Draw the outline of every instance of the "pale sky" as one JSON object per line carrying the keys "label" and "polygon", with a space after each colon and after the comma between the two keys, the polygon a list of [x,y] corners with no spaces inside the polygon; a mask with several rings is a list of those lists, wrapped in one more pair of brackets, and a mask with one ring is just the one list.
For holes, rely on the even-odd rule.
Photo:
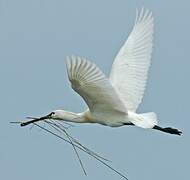
{"label": "pale sky", "polygon": [[107,179],[112,180],[123,179],[85,154],[80,153],[88,175],[86,178],[81,169],[71,146],[35,128],[31,130],[27,127],[23,128],[9,123],[11,121],[23,120],[26,116],[38,116],[43,115],[53,110],[62,108],[66,110],[77,112],[85,110],[86,106],[82,99],[70,88],[65,70],[65,56],[74,54],[88,58],[95,63],[108,75],[113,60],[119,49],[126,39],[133,26],[136,8],[140,9],[143,6],[151,10],[155,19],[154,47],[151,66],[147,88],[143,102],[137,112],[147,112],[152,111],[157,112],[160,126],[171,126],[181,129],[184,134],[180,137],[152,130],[145,130],[134,127],[111,128],[98,125],[77,124],[68,131],[81,142],[88,147],[112,160],[112,166],[124,173],[131,180],[184,180],[189,179],[190,156],[190,133],[189,129],[190,123],[189,117],[190,67],[189,47],[190,41],[190,8],[190,2],[186,0],[181,1],[165,0],[156,1],[146,0],[119,0],[115,1],[105,0],[98,0],[94,1],[84,0],[77,1],[73,0],[0,0],[0,73],[1,91],[0,95],[1,115],[0,138],[0,179],[37,180],[53,180],[73,179],[88,180]]}

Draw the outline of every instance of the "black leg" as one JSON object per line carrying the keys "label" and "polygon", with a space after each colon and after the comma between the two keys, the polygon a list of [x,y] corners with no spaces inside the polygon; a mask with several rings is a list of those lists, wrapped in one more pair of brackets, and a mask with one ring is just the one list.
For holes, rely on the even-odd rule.
{"label": "black leg", "polygon": [[134,124],[130,122],[128,123],[123,123],[123,125],[129,125],[134,126]]}
{"label": "black leg", "polygon": [[180,135],[183,133],[177,129],[176,129],[169,127],[163,128],[159,126],[156,125],[152,128],[154,129],[162,131],[166,133],[174,134],[176,135]]}

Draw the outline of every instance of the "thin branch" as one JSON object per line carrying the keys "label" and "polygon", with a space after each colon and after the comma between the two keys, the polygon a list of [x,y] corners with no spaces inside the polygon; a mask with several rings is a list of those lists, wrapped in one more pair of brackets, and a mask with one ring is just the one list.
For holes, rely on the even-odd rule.
{"label": "thin branch", "polygon": [[[75,148],[76,147],[85,152],[92,157],[93,157],[98,161],[100,162],[107,167],[122,177],[127,180],[128,180],[128,178],[117,170],[112,167],[99,158],[95,156],[87,151],[86,151],[82,148],[79,146],[75,144]],[[51,134],[61,139],[70,144],[71,144],[71,142],[60,136],[53,132],[52,132],[49,130],[45,128],[34,122],[33,124],[42,129],[46,131],[46,132]]]}
{"label": "thin branch", "polygon": [[[83,148],[90,153],[98,157],[99,158],[100,158],[106,161],[111,162],[111,161],[103,157],[89,149],[83,145],[77,140],[70,135],[68,134],[71,139],[77,144]],[[63,127],[61,127],[57,124],[61,124],[57,122],[54,122],[51,120],[50,119],[51,123],[52,123],[60,130],[64,132],[65,130],[61,128]]]}
{"label": "thin branch", "polygon": [[[87,174],[84,167],[81,159],[79,155],[77,150],[76,149],[75,145],[73,144],[72,140],[69,135],[65,129],[62,129],[62,130],[66,135],[68,139],[70,142],[70,143],[72,146],[76,154],[79,161],[81,167],[85,175],[87,175]],[[57,124],[52,124],[52,123],[46,120],[44,122],[48,123],[49,125],[55,128],[56,127],[52,126]]]}
{"label": "thin branch", "polygon": [[[64,122],[64,124],[68,125],[70,127],[76,127],[72,124],[64,121],[60,121],[60,122]],[[34,120],[39,120],[41,118],[31,117],[26,117],[27,119],[31,119],[33,121]],[[29,123],[32,121],[27,121],[29,122],[26,122],[26,123],[30,122]],[[61,125],[63,123],[58,123]],[[66,128],[65,125],[64,128]],[[55,121],[56,121],[56,120],[55,119]],[[14,123],[14,122],[13,121],[13,123]]]}
{"label": "thin branch", "polygon": [[[103,157],[96,153],[84,146],[71,136],[69,137],[72,138],[74,142],[83,148],[90,153],[91,153],[96,156],[106,161],[111,162],[111,161]],[[53,124],[57,126],[57,129],[58,127],[61,131],[65,131],[63,129],[66,128],[66,127],[62,125],[62,124],[55,120],[53,123],[51,120],[50,120]],[[30,121],[26,122],[25,121],[24,124],[27,124],[27,125],[31,123],[32,122],[35,122],[33,121],[37,122],[39,119],[40,118],[30,117],[26,117],[29,119],[33,119]],[[73,125],[71,125],[71,124],[64,121],[61,122],[65,122],[63,123],[67,124],[71,126],[75,126]],[[23,122],[20,122],[22,125],[23,123]],[[59,126],[61,126],[64,128],[62,129],[61,127]],[[31,122],[30,123],[29,123],[27,122]],[[47,121],[46,119],[45,121]],[[60,125],[57,125],[58,124]]]}

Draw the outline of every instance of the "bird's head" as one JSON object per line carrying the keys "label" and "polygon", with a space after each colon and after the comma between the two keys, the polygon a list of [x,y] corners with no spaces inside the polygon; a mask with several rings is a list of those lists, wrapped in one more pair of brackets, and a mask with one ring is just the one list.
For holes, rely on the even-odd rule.
{"label": "bird's head", "polygon": [[61,110],[54,110],[56,111],[51,111],[53,112],[49,113],[46,115],[39,118],[32,117],[28,117],[29,119],[33,119],[32,120],[25,122],[24,122],[19,125],[24,126],[29,125],[29,124],[44,120],[51,119],[64,120],[65,115],[65,111]]}
{"label": "bird's head", "polygon": [[67,111],[61,110],[56,110],[51,112],[46,115],[39,118],[32,117],[28,117],[29,119],[33,119],[32,120],[25,122],[23,122],[19,125],[24,126],[28,125],[32,123],[36,123],[36,122],[50,119],[61,120],[73,122],[85,122],[84,118],[81,115],[81,113],[75,113]]}
{"label": "bird's head", "polygon": [[63,110],[55,110],[51,112],[47,115],[40,118],[47,119],[64,119],[65,113],[65,111]]}

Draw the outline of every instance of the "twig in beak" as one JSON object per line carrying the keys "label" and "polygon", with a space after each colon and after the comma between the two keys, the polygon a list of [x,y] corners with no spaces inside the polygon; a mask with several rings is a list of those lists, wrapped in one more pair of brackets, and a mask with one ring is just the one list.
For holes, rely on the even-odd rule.
{"label": "twig in beak", "polygon": [[[40,118],[34,118],[32,121],[24,122],[26,125],[33,123],[33,124],[46,132],[51,134],[68,143],[75,146],[76,147],[82,151],[86,153],[90,156],[94,158],[101,163],[116,173],[120,176],[127,180],[128,180],[128,178],[117,170],[115,169],[111,166],[105,162],[103,161],[107,160],[103,158],[97,154],[87,148],[80,143],[75,139],[69,135],[67,136],[69,136],[71,141],[71,138],[73,142],[71,143],[70,141],[59,135],[40,125],[35,122],[41,121],[38,119]],[[56,124],[56,130],[59,132],[63,132],[63,130],[60,126]],[[23,124],[23,122],[10,122],[12,123],[16,123]],[[55,123],[53,123],[54,125],[54,130],[55,128]],[[46,124],[50,125],[49,123]]]}

